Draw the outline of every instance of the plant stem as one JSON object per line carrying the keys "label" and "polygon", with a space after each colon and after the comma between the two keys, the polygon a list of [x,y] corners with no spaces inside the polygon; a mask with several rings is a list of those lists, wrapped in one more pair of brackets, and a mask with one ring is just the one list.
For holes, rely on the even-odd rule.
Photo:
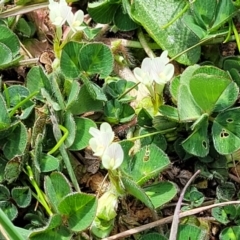
{"label": "plant stem", "polygon": [[0,207],[0,224],[5,233],[7,234],[10,239],[15,240],[24,240],[23,236],[19,233],[13,224],[7,216]]}
{"label": "plant stem", "polygon": [[45,209],[49,215],[50,216],[54,215],[53,214],[50,209],[42,193],[42,192],[39,187],[34,178],[34,176],[31,168],[28,164],[26,168],[27,169],[26,174],[27,174],[32,185],[36,191],[39,199],[39,201]]}
{"label": "plant stem", "polygon": [[238,49],[239,53],[240,51],[240,41],[238,32],[234,23],[233,24],[233,19],[232,22],[232,28],[234,33],[234,37],[235,36]]}
{"label": "plant stem", "polygon": [[64,126],[60,125],[58,125],[60,129],[61,130],[65,133],[64,134],[54,147],[46,154],[49,154],[50,155],[57,151],[59,148],[64,142],[68,136],[69,132]]}
{"label": "plant stem", "polygon": [[171,25],[176,21],[189,9],[190,5],[188,2],[183,9],[174,17],[166,24],[161,27],[163,29],[165,29]]}
{"label": "plant stem", "polygon": [[140,42],[147,55],[151,58],[154,58],[155,56],[155,55],[152,50],[149,46],[147,40],[146,40],[144,35],[140,27],[137,34]]}
{"label": "plant stem", "polygon": [[[59,146],[59,150],[63,158],[64,163],[66,167],[71,180],[73,185],[76,190],[76,191],[81,192],[80,188],[79,187],[78,182],[73,170],[68,154],[63,143]],[[52,106],[50,104],[49,106],[49,110],[51,114],[50,117],[51,121],[53,125],[53,133],[56,140],[58,143],[62,138],[62,134],[60,128],[61,125],[58,124],[58,120],[56,116],[55,117],[55,112]]]}
{"label": "plant stem", "polygon": [[46,8],[48,6],[48,2],[44,2],[44,3],[33,4],[31,5],[17,6],[1,13],[0,14],[0,19],[3,18],[7,18],[7,17],[19,15],[34,11],[39,9]]}
{"label": "plant stem", "polygon": [[22,101],[15,106],[11,111],[9,114],[10,119],[13,115],[14,115],[18,108],[19,108],[29,100],[33,97],[38,94],[38,91],[36,91],[34,92],[27,97]]}
{"label": "plant stem", "polygon": [[130,141],[134,141],[140,139],[151,136],[158,134],[162,134],[166,133],[170,131],[172,131],[177,128],[172,128],[170,129],[164,130],[151,133],[146,134],[131,138],[122,140],[123,141],[118,141],[121,142]]}

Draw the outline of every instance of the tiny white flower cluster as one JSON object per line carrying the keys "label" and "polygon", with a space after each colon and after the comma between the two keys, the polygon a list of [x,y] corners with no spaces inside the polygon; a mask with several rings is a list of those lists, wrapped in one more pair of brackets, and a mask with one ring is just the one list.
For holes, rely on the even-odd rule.
{"label": "tiny white flower cluster", "polygon": [[173,64],[170,64],[169,61],[168,55],[168,51],[164,51],[161,55],[160,57],[150,58],[145,58],[142,63],[140,68],[138,67],[133,70],[136,79],[148,87],[149,87],[155,82],[162,85],[162,84],[166,84],[173,76],[174,72],[174,68]]}
{"label": "tiny white flower cluster", "polygon": [[99,156],[102,160],[102,164],[105,169],[115,170],[116,169],[122,164],[124,157],[123,149],[122,148],[120,144],[116,142],[113,142],[114,137],[114,133],[109,123],[103,122],[105,123],[102,123],[99,130],[93,127],[90,128],[89,132],[93,137],[89,140],[89,144],[93,151],[95,156]]}
{"label": "tiny white flower cluster", "polygon": [[83,23],[84,18],[84,14],[82,10],[78,10],[75,14],[72,13],[72,9],[67,3],[65,0],[59,0],[59,2],[55,2],[54,0],[49,0],[49,5],[48,5],[50,12],[49,11],[49,16],[51,21],[55,26],[60,27],[67,21],[68,24],[72,30],[74,32],[82,30],[84,27],[79,26]]}

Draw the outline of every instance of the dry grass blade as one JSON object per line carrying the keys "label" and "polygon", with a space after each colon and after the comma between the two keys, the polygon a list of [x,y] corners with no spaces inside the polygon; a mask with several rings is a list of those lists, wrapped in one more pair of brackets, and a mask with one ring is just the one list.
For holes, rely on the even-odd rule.
{"label": "dry grass blade", "polygon": [[[102,239],[105,240],[113,240],[129,236],[158,226],[161,225],[168,223],[169,223],[173,220],[173,216],[171,216],[148,224],[138,227],[134,228],[118,234]],[[240,204],[240,201],[228,201],[230,202],[226,202],[214,204],[207,206],[197,208],[189,210],[189,211],[182,212],[179,214],[179,218],[181,218],[189,216],[200,213],[200,212],[205,211],[212,208],[217,207],[222,207],[227,205],[236,204]]]}
{"label": "dry grass blade", "polygon": [[200,170],[198,170],[189,180],[183,189],[178,200],[174,213],[171,229],[170,234],[169,240],[176,240],[177,238],[178,227],[179,221],[179,217],[182,201],[184,196],[187,189],[190,184],[194,179],[200,172]]}

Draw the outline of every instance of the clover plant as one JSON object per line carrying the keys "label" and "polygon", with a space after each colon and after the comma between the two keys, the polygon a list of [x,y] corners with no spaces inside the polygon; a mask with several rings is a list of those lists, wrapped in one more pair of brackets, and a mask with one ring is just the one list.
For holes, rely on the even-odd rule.
{"label": "clover plant", "polygon": [[[206,52],[205,45],[236,41],[236,45],[240,50],[240,42],[236,27],[239,13],[239,1],[223,0],[219,1],[151,0],[122,0],[84,1],[80,2],[61,0],[38,1],[18,0],[15,7],[7,9],[11,1],[0,1],[0,196],[0,238],[6,236],[12,239],[96,239],[109,237],[118,226],[124,208],[131,208],[130,204],[143,206],[150,210],[152,218],[164,213],[163,207],[176,197],[179,189],[173,167],[185,165],[193,171],[201,170],[200,178],[204,181],[214,181],[216,202],[233,200],[237,197],[235,185],[228,180],[228,169],[238,161],[240,148],[239,108],[240,65],[238,56],[220,56],[215,47],[213,52]],[[219,233],[219,239],[239,239],[239,205],[213,208],[211,214],[219,224],[226,225]],[[208,239],[209,226],[197,216],[181,221],[176,239]],[[202,206],[206,198],[199,185],[191,185],[184,197],[183,211]],[[168,239],[169,229],[163,227],[161,232],[146,232],[136,239]],[[41,64],[42,55],[38,54],[37,45],[45,46],[44,55],[52,54],[48,63]],[[89,186],[96,173],[102,176],[97,190]],[[86,167],[93,159],[98,169],[91,174]],[[20,81],[12,81],[10,72],[17,73]],[[43,21],[41,8],[48,12],[48,20]]]}

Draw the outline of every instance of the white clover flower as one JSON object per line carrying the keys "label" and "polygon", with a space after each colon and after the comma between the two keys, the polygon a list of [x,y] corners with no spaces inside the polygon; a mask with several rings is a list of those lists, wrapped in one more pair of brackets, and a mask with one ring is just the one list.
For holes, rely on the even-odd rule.
{"label": "white clover flower", "polygon": [[67,21],[69,25],[73,32],[81,31],[81,30],[85,28],[86,27],[80,27],[80,26],[83,22],[84,18],[84,14],[82,10],[78,10],[74,15],[72,12],[67,16]]}
{"label": "white clover flower", "polygon": [[135,77],[146,86],[150,86],[153,82],[154,81],[159,84],[165,84],[173,77],[174,71],[174,65],[169,63],[169,58],[167,57],[168,53],[168,51],[164,51],[161,55],[160,57],[152,58],[145,58],[142,63],[140,68],[138,68],[138,67],[133,70]]}
{"label": "white clover flower", "polygon": [[124,153],[122,148],[120,144],[115,142],[113,143],[107,147],[107,148],[104,152],[103,156],[102,157],[102,164],[105,169],[115,170],[116,169],[122,164],[124,157]]}
{"label": "white clover flower", "polygon": [[57,27],[61,27],[65,22],[69,14],[70,15],[72,13],[71,8],[67,3],[65,0],[59,0],[59,2],[55,2],[54,0],[49,0],[49,4],[48,6],[50,11],[49,14],[50,19],[52,23],[53,24],[57,26]]}
{"label": "white clover flower", "polygon": [[93,151],[95,156],[99,156],[101,157],[106,149],[114,139],[114,132],[113,132],[111,127],[109,123],[103,122],[105,123],[102,123],[99,130],[93,127],[90,128],[89,133],[94,137],[89,140],[89,144]]}

